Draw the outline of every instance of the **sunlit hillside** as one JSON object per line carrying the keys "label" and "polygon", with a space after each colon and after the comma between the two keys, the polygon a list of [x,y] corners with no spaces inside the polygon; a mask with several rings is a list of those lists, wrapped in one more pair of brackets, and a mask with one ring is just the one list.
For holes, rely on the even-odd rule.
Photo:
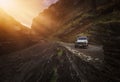
{"label": "sunlit hillside", "polygon": [[29,44],[28,41],[31,41],[29,40],[30,36],[30,29],[27,28],[18,22],[13,18],[10,16],[5,12],[1,9],[0,10],[0,53],[1,55],[5,53],[9,53],[18,49],[20,49]]}
{"label": "sunlit hillside", "polygon": [[109,18],[111,20],[118,19],[119,21],[119,12],[118,15],[116,10],[115,12],[117,6],[115,5],[120,5],[115,3],[120,3],[116,0],[115,1],[109,0],[111,1],[105,0],[99,0],[101,1],[95,0],[83,0],[85,1],[77,0],[78,1],[69,0],[63,1],[65,0],[60,0],[55,4],[51,5],[48,9],[45,10],[41,13],[33,20],[32,29],[37,32],[37,33],[41,35],[41,34],[47,37],[48,35],[55,36],[59,37],[62,41],[74,42],[77,36],[81,35],[85,35],[89,36],[90,34],[87,32],[91,30],[91,27],[93,27],[93,25],[101,21],[108,20],[109,22]]}

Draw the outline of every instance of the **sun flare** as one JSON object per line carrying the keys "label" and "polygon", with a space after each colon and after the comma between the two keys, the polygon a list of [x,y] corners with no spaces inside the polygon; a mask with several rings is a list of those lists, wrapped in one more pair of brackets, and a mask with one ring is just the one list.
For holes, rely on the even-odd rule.
{"label": "sun flare", "polygon": [[33,0],[31,2],[27,0],[0,0],[0,8],[1,8],[6,12],[13,17],[18,21],[24,25],[30,27],[32,23],[32,19],[36,16],[38,15],[36,14],[38,14],[40,10],[40,6],[39,6],[38,2],[36,2]]}
{"label": "sun flare", "polygon": [[[26,26],[31,27],[33,18],[35,17],[42,11],[46,8],[51,4],[56,1],[58,0],[49,0],[51,1],[45,0],[0,0],[0,9],[2,9],[8,14],[13,17],[19,22]],[[49,5],[48,4],[49,2]]]}
{"label": "sun flare", "polygon": [[4,8],[2,9],[7,9],[7,10],[13,7],[14,5],[14,1],[12,0],[0,0],[0,7]]}

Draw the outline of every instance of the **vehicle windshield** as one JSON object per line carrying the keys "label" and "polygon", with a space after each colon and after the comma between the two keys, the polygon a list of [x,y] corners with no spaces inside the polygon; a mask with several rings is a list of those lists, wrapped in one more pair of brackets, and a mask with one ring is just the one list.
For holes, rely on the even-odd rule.
{"label": "vehicle windshield", "polygon": [[88,38],[78,38],[78,40],[86,40]]}

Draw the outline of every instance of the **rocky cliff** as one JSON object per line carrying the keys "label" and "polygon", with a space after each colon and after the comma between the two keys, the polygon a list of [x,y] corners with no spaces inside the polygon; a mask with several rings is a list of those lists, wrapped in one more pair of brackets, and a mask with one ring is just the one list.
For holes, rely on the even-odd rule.
{"label": "rocky cliff", "polygon": [[[40,34],[47,36],[49,34],[55,34],[53,33],[57,31],[63,27],[63,25],[67,25],[65,24],[69,22],[68,21],[72,20],[74,15],[76,12],[76,10],[86,10],[84,9],[85,7],[80,8],[79,5],[84,6],[84,4],[81,4],[85,2],[85,1],[83,2],[80,0],[75,1],[71,0],[65,0],[67,1],[61,0],[60,0],[55,4],[51,5],[48,9],[45,10],[41,13],[35,18],[34,18],[32,26],[32,29]],[[89,5],[85,3],[85,6]],[[88,10],[87,8],[86,12]]]}
{"label": "rocky cliff", "polygon": [[110,82],[115,82],[113,81],[119,82],[120,80],[120,66],[119,61],[120,63],[119,59],[120,61],[119,57],[120,59],[119,53],[120,55],[120,32],[119,34],[120,26],[120,22],[117,20],[112,21],[114,20],[110,21],[109,21],[102,23],[100,23],[96,25],[96,31],[94,31],[94,35],[100,42],[101,43],[103,44],[104,54],[104,68],[102,72],[103,72],[108,75],[109,79],[110,77]]}
{"label": "rocky cliff", "polygon": [[48,37],[51,35],[60,39],[63,41],[70,41],[70,42],[74,41],[75,37],[81,34],[90,36],[91,42],[103,44],[105,58],[104,62],[104,67],[102,71],[100,71],[106,74],[109,79],[109,82],[120,82],[120,55],[119,57],[120,51],[120,32],[119,34],[120,26],[120,1],[118,0],[60,0],[55,4],[51,5],[49,8],[45,10],[36,17],[33,21],[32,29],[36,32],[41,35],[45,35],[43,36]]}
{"label": "rocky cliff", "polygon": [[[114,0],[79,0],[75,1],[71,0],[60,0],[55,4],[51,5],[49,8],[45,10],[41,13],[33,20],[32,29],[36,32],[41,35],[44,35],[46,37],[49,35],[53,35],[58,37],[64,39],[64,41],[73,41],[75,38],[75,36],[79,35],[79,34],[84,32],[87,29],[92,26],[94,19],[100,16],[100,15],[105,13],[108,12],[108,13],[112,11],[113,6],[116,5],[117,0],[113,1]],[[73,39],[70,39],[71,38]]]}

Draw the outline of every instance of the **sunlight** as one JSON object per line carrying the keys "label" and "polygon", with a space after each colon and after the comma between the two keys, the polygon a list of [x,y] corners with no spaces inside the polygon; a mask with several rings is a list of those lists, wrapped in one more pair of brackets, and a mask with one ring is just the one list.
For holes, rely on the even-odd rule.
{"label": "sunlight", "polygon": [[15,20],[16,20],[22,24],[28,27],[31,27],[33,18],[34,18],[41,12],[51,4],[55,2],[56,1],[58,0],[49,0],[51,1],[43,0],[29,0],[31,1],[27,0],[0,0],[0,8],[2,8],[6,13],[15,18]]}
{"label": "sunlight", "polygon": [[30,26],[32,22],[32,18],[36,16],[36,14],[34,10],[36,9],[28,8],[30,7],[26,4],[22,4],[23,2],[24,1],[14,0],[0,0],[0,8],[1,8],[6,12],[13,17],[18,21],[24,25],[28,27],[30,27]]}
{"label": "sunlight", "polygon": [[13,17],[19,22],[24,25],[30,28],[32,23],[33,18],[36,17],[41,10],[44,9],[41,4],[41,0],[30,0],[32,1],[24,0],[0,0],[0,8],[1,8],[6,12],[8,12],[6,13]]}
{"label": "sunlight", "polygon": [[9,9],[13,7],[14,5],[14,1],[12,0],[0,0],[0,7],[1,7],[8,10]]}

